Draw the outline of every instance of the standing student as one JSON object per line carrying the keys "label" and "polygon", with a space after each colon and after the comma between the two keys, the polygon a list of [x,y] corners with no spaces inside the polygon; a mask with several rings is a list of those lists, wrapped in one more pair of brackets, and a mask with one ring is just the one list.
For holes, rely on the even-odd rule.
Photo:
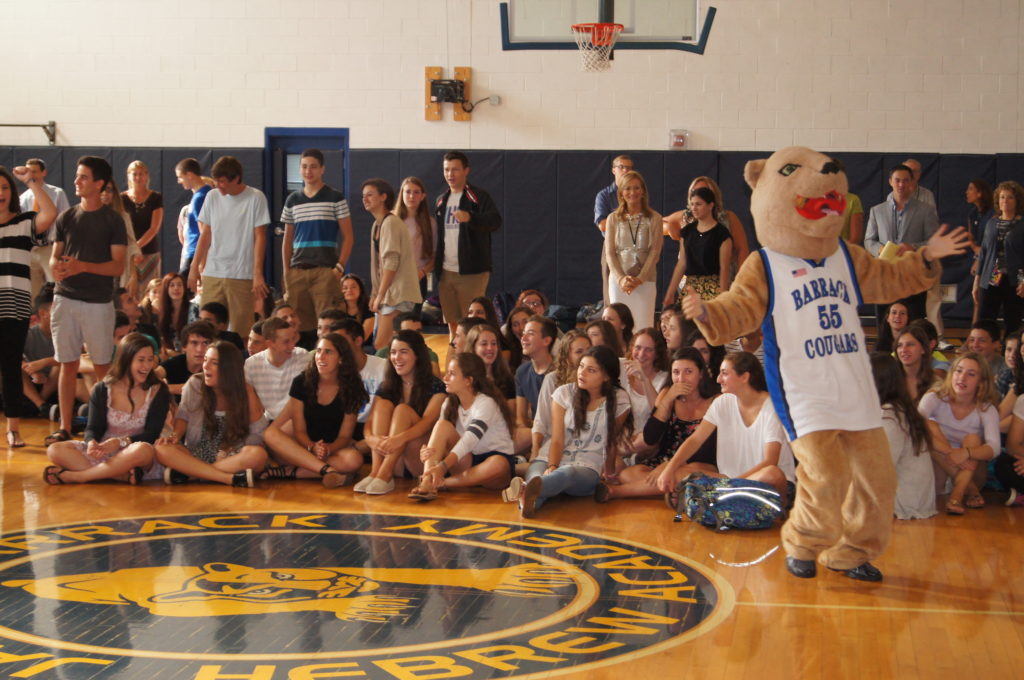
{"label": "standing student", "polygon": [[514,474],[513,442],[511,436],[512,418],[505,399],[488,377],[483,360],[475,354],[462,351],[449,362],[444,381],[448,395],[443,415],[434,426],[427,444],[420,452],[425,470],[418,486],[409,494],[410,498],[425,501],[436,499],[438,490],[480,486],[490,489],[504,488]]}
{"label": "standing student", "polygon": [[226,305],[230,313],[230,330],[241,336],[247,336],[254,319],[256,304],[263,301],[269,291],[262,275],[267,238],[266,229],[270,221],[266,197],[262,192],[244,183],[241,163],[233,156],[223,156],[216,161],[211,170],[218,191],[208,193],[199,216],[200,236],[188,278],[189,288],[196,293],[201,279],[203,303],[218,301]]}
{"label": "standing student", "polygon": [[392,340],[387,374],[376,394],[366,430],[366,440],[372,455],[371,474],[355,485],[354,491],[375,495],[387,494],[394,489],[394,475],[400,462],[418,476],[423,473],[419,452],[440,415],[446,386],[433,375],[425,342],[420,334],[413,331],[403,330],[396,333]]}
{"label": "standing student", "polygon": [[372,287],[369,310],[377,315],[375,347],[379,349],[389,344],[393,330],[392,321],[395,314],[413,311],[416,305],[422,303],[416,271],[416,260],[407,228],[400,219],[391,213],[396,201],[393,187],[383,179],[370,179],[362,183],[362,197],[364,208],[375,218],[371,230],[370,258]]}
{"label": "standing student", "polygon": [[182,250],[179,271],[183,278],[188,278],[192,262],[200,235],[198,218],[208,193],[213,187],[202,177],[201,166],[195,158],[187,158],[178,162],[175,167],[176,182],[183,188],[193,193],[186,209],[186,223],[184,232],[181,236]]}
{"label": "standing student", "polygon": [[[31,267],[31,296],[33,300],[39,295],[45,283],[54,281],[49,261],[52,253],[52,246],[54,238],[53,224],[46,235],[46,245],[37,245],[32,248]],[[24,164],[33,179],[40,183],[45,192],[51,200],[55,207],[57,216],[71,207],[63,189],[45,182],[48,172],[45,162],[38,158],[30,158]],[[20,195],[20,212],[39,212],[43,208],[37,201],[31,187]]]}
{"label": "standing student", "polygon": [[[691,195],[696,189],[707,188],[713,192],[717,222],[727,226],[733,243],[731,268],[733,272],[737,271],[750,253],[746,232],[736,213],[726,208],[721,190],[715,180],[707,176],[699,176],[693,179],[686,192],[687,204]],[[681,227],[694,219],[688,204],[685,208],[668,216],[663,219],[665,233],[674,239],[678,240]],[[863,236],[863,216],[861,215],[861,226],[859,230],[861,240]]]}
{"label": "standing student", "polygon": [[[329,333],[317,341],[313,360],[305,370],[294,378],[290,387],[288,403],[264,434],[266,445],[286,467],[268,468],[264,473],[271,478],[319,478],[325,488],[334,488],[351,483],[364,458],[351,446],[358,413],[368,398],[359,375],[352,352],[347,341],[337,333]],[[291,422],[290,434],[284,427]]]}
{"label": "standing student", "polygon": [[139,273],[134,261],[141,255],[141,249],[137,243],[131,218],[124,206],[125,202],[117,189],[116,182],[112,179],[101,193],[101,200],[104,206],[112,208],[124,221],[127,241],[126,246],[124,268],[119,278],[119,285],[127,290],[133,295],[137,295],[140,287],[138,278]]}
{"label": "standing student", "polygon": [[547,499],[564,493],[574,496],[591,496],[600,481],[602,470],[609,473],[618,447],[629,435],[631,429],[629,399],[619,387],[619,359],[606,347],[597,346],[587,350],[580,362],[575,383],[564,385],[553,392],[551,408],[552,436],[546,459],[539,457],[530,464],[520,502],[521,513],[524,518],[531,518]]}
{"label": "standing student", "polygon": [[135,159],[127,168],[128,189],[121,194],[124,207],[130,219],[136,241],[141,251],[141,259],[132,263],[136,266],[139,284],[144,286],[148,281],[160,278],[162,270],[160,240],[159,236],[164,214],[164,206],[162,194],[149,188],[150,175],[148,168],[144,162]]}
{"label": "standing student", "polygon": [[156,446],[157,460],[165,466],[164,481],[169,484],[183,483],[195,478],[241,487],[253,487],[255,476],[265,465],[268,455],[262,445],[262,433],[266,426],[262,405],[252,386],[246,383],[241,354],[235,346],[225,341],[218,341],[207,350],[201,374],[192,376],[184,388],[171,435],[158,440]]}
{"label": "standing student", "polygon": [[337,276],[345,271],[354,243],[349,207],[343,194],[329,186],[323,180],[325,170],[324,155],[319,149],[305,149],[300,156],[300,171],[304,186],[288,196],[282,211],[281,220],[285,225],[285,234],[282,240],[282,264],[285,286],[285,300],[294,305],[300,320],[300,331],[309,331],[315,328],[318,313],[338,305],[341,293]]}
{"label": "standing student", "polygon": [[112,178],[111,166],[105,159],[85,155],[78,160],[75,181],[76,194],[81,200],[80,204],[60,215],[56,222],[56,237],[50,264],[57,283],[52,311],[52,324],[57,360],[62,364],[59,386],[60,417],[59,429],[45,439],[46,445],[70,439],[76,383],[83,342],[91,358],[97,381],[105,376],[114,352],[114,345],[111,331],[114,327],[113,293],[116,279],[123,271],[127,239],[124,221],[111,209],[103,205],[100,194]]}
{"label": "standing student", "polygon": [[[7,420],[7,445],[12,448],[26,446],[19,431],[23,405],[22,361],[32,308],[30,268],[33,247],[44,242],[46,233],[57,216],[55,206],[41,183],[26,166],[16,167],[13,174],[0,165],[0,261],[5,275],[0,280],[0,337],[4,338],[0,346],[0,369],[4,399],[4,409]],[[15,175],[28,186],[40,212],[22,211],[16,188]]]}
{"label": "standing student", "polygon": [[642,328],[653,324],[656,292],[657,264],[660,258],[663,238],[661,216],[649,207],[649,195],[645,182],[639,173],[627,172],[618,181],[619,207],[608,217],[604,253],[609,269],[609,303],[622,302],[629,307],[635,323]]}
{"label": "standing student", "polygon": [[112,367],[103,380],[97,382],[91,393],[89,415],[83,441],[56,442],[48,447],[47,456],[55,464],[46,468],[44,478],[49,484],[77,483],[113,479],[139,484],[152,466],[155,455],[154,444],[159,436],[169,410],[170,396],[168,388],[155,374],[156,356],[150,340],[139,333],[129,333],[119,345]]}
{"label": "standing student", "polygon": [[[604,239],[607,226],[607,220],[609,216],[618,206],[618,191],[617,182],[625,173],[633,171],[635,166],[631,157],[627,155],[619,155],[612,160],[611,171],[613,178],[611,184],[599,191],[595,198],[594,211],[594,223]],[[607,306],[609,302],[608,293],[608,261],[602,256],[601,260],[602,276],[602,299]]]}
{"label": "standing student", "polygon": [[438,290],[444,319],[449,326],[450,335],[454,336],[456,324],[467,308],[472,298],[486,294],[492,268],[491,247],[491,233],[501,228],[503,219],[488,192],[467,182],[470,171],[469,157],[459,151],[449,151],[444,155],[443,172],[449,190],[437,198],[434,213],[440,232],[435,261],[440,264]]}
{"label": "standing student", "polygon": [[417,277],[419,281],[421,296],[425,299],[428,291],[427,276],[434,271],[437,235],[437,222],[429,211],[425,184],[417,177],[408,177],[403,180],[399,190],[399,198],[393,213],[404,222],[409,231],[411,242],[416,259]]}
{"label": "standing student", "polygon": [[718,293],[728,290],[731,282],[732,240],[727,226],[718,221],[718,212],[713,192],[705,187],[691,191],[689,202],[692,219],[680,230],[679,253],[663,302],[664,308],[675,305],[678,283],[686,273],[690,284],[704,300],[713,299]]}

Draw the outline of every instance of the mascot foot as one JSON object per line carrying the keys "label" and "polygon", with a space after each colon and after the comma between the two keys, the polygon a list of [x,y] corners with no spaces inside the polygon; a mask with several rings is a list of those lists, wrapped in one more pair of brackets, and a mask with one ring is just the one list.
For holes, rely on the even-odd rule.
{"label": "mascot foot", "polygon": [[788,556],[786,558],[786,568],[791,574],[799,578],[814,578],[816,575],[816,564],[814,560],[802,560]]}
{"label": "mascot foot", "polygon": [[881,571],[867,561],[852,569],[829,569],[843,574],[852,579],[870,582],[879,582],[883,580],[883,575]]}

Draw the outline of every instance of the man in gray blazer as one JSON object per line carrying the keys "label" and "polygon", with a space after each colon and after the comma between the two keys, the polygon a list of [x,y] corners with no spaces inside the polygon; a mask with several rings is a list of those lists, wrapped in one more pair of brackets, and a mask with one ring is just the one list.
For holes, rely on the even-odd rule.
{"label": "man in gray blazer", "polygon": [[[938,218],[935,208],[910,196],[915,188],[912,170],[903,164],[893,167],[889,174],[889,183],[893,192],[886,201],[871,208],[865,235],[865,248],[877,257],[883,246],[890,241],[899,245],[898,255],[925,245],[938,228]],[[911,319],[925,317],[925,292],[906,299]],[[884,319],[887,306],[879,305],[877,312],[880,324]]]}

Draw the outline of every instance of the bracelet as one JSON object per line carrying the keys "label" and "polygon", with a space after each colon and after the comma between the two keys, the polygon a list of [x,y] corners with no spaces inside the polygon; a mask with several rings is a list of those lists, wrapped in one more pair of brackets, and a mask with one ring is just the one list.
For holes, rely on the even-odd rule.
{"label": "bracelet", "polygon": [[449,469],[443,457],[443,458],[438,461],[438,465],[440,465],[443,469],[443,474],[448,474],[446,473],[450,470]]}

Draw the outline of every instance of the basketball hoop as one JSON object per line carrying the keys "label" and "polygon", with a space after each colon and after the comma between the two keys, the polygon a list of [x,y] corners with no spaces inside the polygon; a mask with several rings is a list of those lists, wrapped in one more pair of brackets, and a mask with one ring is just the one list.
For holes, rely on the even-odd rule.
{"label": "basketball hoop", "polygon": [[619,34],[624,28],[623,24],[609,23],[583,23],[570,26],[580,50],[582,69],[589,72],[604,71],[610,68],[610,55]]}

